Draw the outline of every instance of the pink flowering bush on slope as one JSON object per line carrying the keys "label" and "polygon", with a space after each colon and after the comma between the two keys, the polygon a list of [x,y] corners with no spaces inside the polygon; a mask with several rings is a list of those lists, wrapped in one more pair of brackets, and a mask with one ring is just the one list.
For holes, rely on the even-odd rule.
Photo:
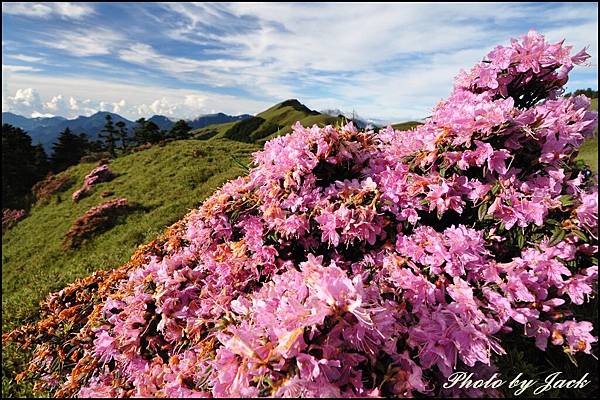
{"label": "pink flowering bush on slope", "polygon": [[229,182],[191,213],[149,251],[111,274],[107,281],[91,277],[48,298],[42,321],[9,334],[6,338],[38,348],[28,372],[40,378],[38,387],[53,390],[60,396],[393,396],[444,395],[441,385],[452,371],[491,371],[508,350],[505,343],[518,342],[549,352],[558,347],[570,355],[595,353],[594,323],[576,316],[597,292],[597,180],[573,161],[583,140],[592,135],[597,122],[586,97],[559,98],[570,70],[588,58],[584,50],[572,56],[570,46],[546,43],[543,37],[532,31],[520,41],[498,47],[470,71],[459,74],[451,97],[437,105],[427,122],[413,131],[358,132],[352,125],[305,128],[297,124],[292,134],[269,141],[256,155],[249,175]]}
{"label": "pink flowering bush on slope", "polygon": [[105,231],[113,227],[120,216],[125,215],[135,209],[134,205],[130,204],[126,198],[119,198],[107,201],[89,209],[75,221],[66,235],[62,246],[67,250],[79,247],[82,243],[96,235]]}
{"label": "pink flowering bush on slope", "polygon": [[89,174],[85,176],[83,186],[72,194],[72,200],[76,202],[89,195],[92,189],[92,186],[99,183],[111,181],[115,176],[111,169],[106,164],[102,164],[92,170]]}
{"label": "pink flowering bush on slope", "polygon": [[13,227],[19,221],[27,216],[27,211],[20,209],[14,209],[2,208],[2,233]]}

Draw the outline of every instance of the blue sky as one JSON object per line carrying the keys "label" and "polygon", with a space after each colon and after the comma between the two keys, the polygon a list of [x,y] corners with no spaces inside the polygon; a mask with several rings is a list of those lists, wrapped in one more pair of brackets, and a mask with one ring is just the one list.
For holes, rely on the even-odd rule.
{"label": "blue sky", "polygon": [[71,118],[105,109],[132,118],[161,114],[176,118],[188,118],[219,111],[233,114],[258,112],[281,100],[295,97],[313,109],[336,108],[386,122],[410,120],[427,116],[435,104],[450,92],[454,75],[462,68],[469,68],[498,43],[504,44],[534,28],[555,42],[563,38],[577,50],[587,46],[592,57],[590,65],[573,70],[568,89],[598,87],[598,3],[414,3],[410,4],[338,3],[199,3],[2,3],[2,109],[28,116],[59,115]]}

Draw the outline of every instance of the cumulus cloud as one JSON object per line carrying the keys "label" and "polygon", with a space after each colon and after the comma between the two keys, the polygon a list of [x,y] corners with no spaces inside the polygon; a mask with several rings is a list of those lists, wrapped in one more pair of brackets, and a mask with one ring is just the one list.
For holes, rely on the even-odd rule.
{"label": "cumulus cloud", "polygon": [[38,92],[31,88],[17,90],[14,96],[3,97],[2,106],[2,111],[9,111],[30,117],[33,112],[39,112],[43,110],[44,106],[40,96]]}
{"label": "cumulus cloud", "polygon": [[2,112],[6,111],[29,117],[50,116],[63,116],[69,118],[74,118],[81,115],[89,116],[99,111],[109,111],[118,113],[124,110],[126,105],[125,99],[114,103],[99,101],[94,101],[90,99],[77,99],[73,97],[66,97],[61,94],[53,96],[46,102],[36,89],[30,88],[26,88],[17,90],[14,96],[9,96],[3,97]]}
{"label": "cumulus cloud", "polygon": [[[191,93],[187,91],[153,87],[140,87],[111,83],[102,83],[108,92],[126,96],[129,92],[135,95],[128,99],[122,98],[113,101],[77,97],[60,94],[45,96],[33,88],[17,89],[14,95],[3,96],[2,112],[11,112],[29,117],[44,115],[56,115],[72,118],[82,115],[88,116],[100,111],[110,111],[121,115],[132,120],[153,115],[162,115],[175,119],[194,119],[201,115],[218,112],[223,112],[231,114],[253,113],[265,109],[269,104],[242,99],[231,96],[206,93]],[[85,81],[72,80],[70,84],[81,88]],[[143,101],[147,98],[151,98],[148,93],[153,93],[154,99],[150,101]],[[156,93],[161,93],[164,95],[156,99]],[[70,89],[65,83],[64,88]],[[50,83],[49,87],[55,86]]]}

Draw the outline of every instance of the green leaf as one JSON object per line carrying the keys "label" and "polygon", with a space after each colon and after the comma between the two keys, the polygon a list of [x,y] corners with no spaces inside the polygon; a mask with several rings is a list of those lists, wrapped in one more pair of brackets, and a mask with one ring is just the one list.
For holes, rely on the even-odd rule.
{"label": "green leaf", "polygon": [[552,225],[561,225],[560,222],[554,219],[550,218],[546,218],[545,221],[547,224]]}
{"label": "green leaf", "polygon": [[589,240],[585,233],[579,230],[575,229],[574,228],[571,232],[575,235],[577,236],[585,242],[589,242]]}
{"label": "green leaf", "polygon": [[524,247],[525,241],[525,236],[523,231],[521,230],[517,230],[517,244],[520,249],[521,249]]}
{"label": "green leaf", "polygon": [[480,220],[480,221],[484,219],[487,213],[488,209],[488,205],[487,203],[483,203],[479,206],[478,211],[478,220]]}
{"label": "green leaf", "polygon": [[548,246],[550,247],[554,246],[559,243],[563,240],[566,234],[566,232],[561,228],[557,226],[553,231],[553,234],[549,241]]}
{"label": "green leaf", "polygon": [[570,195],[564,195],[560,197],[559,200],[563,206],[569,206],[574,204],[573,197]]}
{"label": "green leaf", "polygon": [[497,194],[501,187],[499,182],[498,182],[492,187],[491,192],[494,196],[495,195]]}

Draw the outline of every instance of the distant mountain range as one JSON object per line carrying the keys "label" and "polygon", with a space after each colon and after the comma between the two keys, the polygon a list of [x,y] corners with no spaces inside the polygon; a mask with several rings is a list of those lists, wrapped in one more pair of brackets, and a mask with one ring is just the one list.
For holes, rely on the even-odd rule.
{"label": "distant mountain range", "polygon": [[[273,137],[287,133],[291,130],[291,125],[298,121],[307,127],[315,123],[320,125],[342,123],[352,120],[355,125],[361,129],[369,126],[375,129],[388,125],[382,121],[361,118],[354,113],[347,113],[337,109],[327,109],[319,112],[310,109],[295,99],[290,99],[277,104],[255,116],[247,114],[233,116],[222,113],[203,115],[195,119],[187,121],[193,130],[193,136],[199,139],[218,138],[222,137],[247,142],[263,142]],[[7,123],[25,130],[32,138],[33,144],[41,143],[49,154],[51,153],[52,145],[63,130],[68,127],[76,134],[84,133],[94,140],[98,138],[98,133],[104,128],[106,115],[111,115],[114,122],[123,121],[130,133],[135,128],[136,122],[127,119],[117,114],[108,112],[98,112],[90,116],[80,116],[74,119],[68,119],[61,117],[45,117],[29,118],[9,112],[2,112],[2,124]],[[169,130],[175,122],[166,116],[160,115],[155,115],[147,119],[153,122],[162,130]],[[393,125],[397,129],[410,129],[421,123],[416,121],[410,121]]]}
{"label": "distant mountain range", "polygon": [[[135,127],[136,123],[125,118],[117,114],[108,112],[98,112],[90,116],[80,116],[74,119],[68,119],[61,117],[43,117],[29,118],[9,112],[2,112],[2,124],[7,123],[25,130],[32,138],[32,142],[35,144],[41,143],[48,152],[50,153],[52,145],[56,140],[60,133],[67,127],[76,134],[85,133],[92,139],[98,139],[98,133],[104,128],[106,115],[111,114],[114,123],[123,121],[130,133]],[[245,114],[241,115],[233,116],[222,113],[215,113],[201,116],[195,119],[186,121],[194,129],[199,129],[210,125],[241,121],[252,117],[252,115]],[[159,115],[155,115],[147,119],[155,123],[163,130],[169,130],[175,122],[166,116]]]}

